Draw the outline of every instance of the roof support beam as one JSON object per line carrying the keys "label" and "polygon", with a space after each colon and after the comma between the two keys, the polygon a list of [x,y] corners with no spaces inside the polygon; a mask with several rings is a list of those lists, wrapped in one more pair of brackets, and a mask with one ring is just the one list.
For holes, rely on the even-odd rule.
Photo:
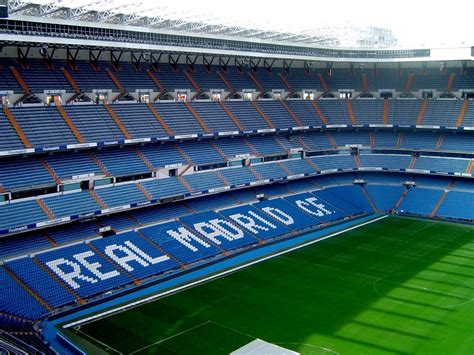
{"label": "roof support beam", "polygon": [[194,70],[194,65],[196,62],[198,58],[198,55],[186,55],[186,63],[193,72]]}
{"label": "roof support beam", "polygon": [[221,57],[219,57],[219,66],[220,66],[225,70],[223,71],[227,71],[227,68],[231,59],[231,57],[225,57],[227,58]]}
{"label": "roof support beam", "polygon": [[264,63],[264,69],[265,67],[268,71],[272,71],[271,70],[275,62],[275,59],[271,59],[271,60],[264,59],[263,65]]}
{"label": "roof support beam", "polygon": [[203,57],[203,61],[204,65],[211,66],[216,58],[215,56],[211,56],[209,57],[204,55]]}
{"label": "roof support beam", "polygon": [[110,53],[110,58],[112,63],[118,65],[118,63],[119,63],[124,51],[122,50],[117,51],[111,50]]}
{"label": "roof support beam", "polygon": [[81,49],[77,48],[72,49],[68,47],[66,48],[67,56],[67,60],[74,63],[75,62],[80,50]]}
{"label": "roof support beam", "polygon": [[181,56],[181,54],[174,56],[171,54],[169,54],[168,58],[170,66],[175,70],[177,69],[178,62]]}
{"label": "roof support beam", "polygon": [[99,59],[102,52],[102,50],[100,49],[96,50],[90,49],[89,52],[89,60],[94,63],[96,63]]}
{"label": "roof support beam", "polygon": [[293,63],[293,60],[288,61],[286,60],[283,61],[283,66],[286,72],[289,73],[290,71],[290,69]]}
{"label": "roof support beam", "polygon": [[[138,65],[144,58],[145,53],[143,52],[135,52],[131,51],[131,59],[132,63]],[[138,53],[138,57],[137,55],[136,53]]]}
{"label": "roof support beam", "polygon": [[250,58],[250,68],[255,71],[257,71],[257,69],[260,64],[262,60],[262,58],[260,58],[256,61],[252,58]]}
{"label": "roof support beam", "polygon": [[150,59],[151,63],[157,66],[159,63],[164,53],[163,52],[159,52],[157,56],[156,53],[152,52],[150,56]]}
{"label": "roof support beam", "polygon": [[41,55],[45,58],[44,59],[48,61],[48,63],[51,63],[57,48],[54,46],[53,46],[51,51],[49,51],[49,47],[47,46],[43,46],[40,50]]}
{"label": "roof support beam", "polygon": [[19,60],[26,61],[28,55],[30,51],[31,47],[29,44],[26,48],[26,51],[23,50],[23,47],[18,46],[17,49],[17,55]]}

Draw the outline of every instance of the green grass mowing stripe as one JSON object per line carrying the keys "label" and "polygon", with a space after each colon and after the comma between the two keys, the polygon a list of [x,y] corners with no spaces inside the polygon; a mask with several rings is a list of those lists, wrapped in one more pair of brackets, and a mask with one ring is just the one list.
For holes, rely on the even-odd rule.
{"label": "green grass mowing stripe", "polygon": [[[467,301],[474,296],[474,227],[470,226],[403,218],[388,218],[313,245],[302,248],[205,284],[107,318],[84,325],[81,330],[125,353],[139,349],[207,321],[211,321],[210,326],[203,326],[140,353],[197,353],[215,354],[227,353],[250,341],[219,329],[216,324],[301,352],[310,354],[325,350],[347,354],[374,353],[473,354],[474,302],[450,306],[449,301]],[[378,290],[374,290],[374,284],[378,279]]]}

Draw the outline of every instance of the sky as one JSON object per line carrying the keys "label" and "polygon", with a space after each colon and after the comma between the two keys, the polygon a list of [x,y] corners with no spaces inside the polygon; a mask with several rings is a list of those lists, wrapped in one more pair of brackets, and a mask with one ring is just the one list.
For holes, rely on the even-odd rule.
{"label": "sky", "polygon": [[[228,25],[236,22],[247,23],[256,23],[265,28],[274,26],[289,30],[303,27],[307,29],[330,25],[351,24],[365,26],[373,25],[391,29],[398,39],[401,46],[427,46],[431,47],[444,46],[474,45],[474,28],[472,24],[474,13],[474,0],[459,0],[449,3],[438,1],[404,0],[390,1],[362,0],[358,1],[352,0],[304,0],[290,1],[275,0],[271,1],[245,0],[231,1],[201,0],[181,0],[177,1],[161,0],[139,0],[131,2],[127,0],[52,0],[68,5],[77,6],[84,3],[96,3],[91,6],[107,9],[107,7],[120,5],[124,6],[123,12],[134,11],[140,8],[139,3],[146,8],[139,13],[152,16],[152,12],[145,9],[154,7],[158,14],[161,8],[166,7],[173,10],[178,17],[189,12],[197,13],[205,17],[230,17]],[[35,2],[47,2],[51,0],[31,0]]]}
{"label": "sky", "polygon": [[[221,2],[202,0],[198,1],[190,0],[181,0],[173,3],[181,8],[192,8],[205,13],[215,13],[226,16],[231,14],[235,17],[263,23],[286,23],[291,29],[300,26],[338,25],[349,22],[358,25],[372,25],[385,27],[391,29],[399,39],[399,44],[408,46],[424,44],[428,46],[448,45],[452,44],[457,45],[463,42],[467,45],[474,45],[474,28],[472,24],[474,13],[474,1],[458,0],[452,3],[436,1],[404,0],[392,1],[360,0],[362,1],[346,0],[320,1],[316,0],[296,1],[283,1],[275,0],[271,2],[254,0],[241,0],[234,2],[225,1]],[[151,4],[162,1],[150,0]]]}

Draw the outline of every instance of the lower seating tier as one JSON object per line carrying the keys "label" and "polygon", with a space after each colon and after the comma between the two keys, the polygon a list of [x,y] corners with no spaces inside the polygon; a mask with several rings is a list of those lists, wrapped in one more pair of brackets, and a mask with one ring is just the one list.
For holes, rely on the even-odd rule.
{"label": "lower seating tier", "polygon": [[[12,283],[16,287],[10,287],[4,294],[7,303],[1,305],[0,312],[10,312],[31,318],[43,316],[48,310],[82,302],[86,299],[150,277],[164,274],[179,269],[180,265],[198,262],[229,252],[258,244],[260,240],[273,238],[342,218],[351,214],[363,213],[363,209],[354,209],[349,214],[336,206],[341,200],[328,194],[321,196],[319,191],[315,191],[251,204],[214,211],[200,212],[183,216],[178,221],[142,228],[135,232],[131,231],[106,238],[95,239],[87,242],[50,250],[33,255],[7,261],[0,271],[0,278],[6,278],[5,284]],[[24,295],[20,297],[29,299],[28,303],[18,309],[12,309],[9,305],[13,297],[18,297],[24,287],[33,298]],[[359,188],[353,185],[354,191]]]}
{"label": "lower seating tier", "polygon": [[[97,237],[97,228],[108,223],[121,225],[126,232],[61,247],[48,248],[44,251],[20,258],[7,260],[0,270],[1,285],[10,285],[4,292],[7,301],[0,304],[0,311],[29,319],[39,318],[58,308],[75,305],[105,292],[118,290],[125,286],[144,282],[149,278],[179,272],[183,265],[191,266],[241,249],[258,245],[263,240],[276,238],[345,218],[349,216],[373,212],[373,204],[381,211],[397,209],[402,213],[409,213],[429,215],[434,211],[436,216],[474,220],[474,189],[464,191],[470,187],[462,179],[444,178],[447,188],[425,188],[431,184],[428,177],[419,180],[420,185],[409,189],[400,184],[400,176],[396,179],[389,178],[384,186],[382,177],[378,178],[375,184],[370,183],[371,173],[366,174],[368,185],[363,187],[352,184],[355,179],[364,177],[364,172],[359,175],[347,174],[311,178],[285,185],[270,185],[253,189],[253,194],[265,192],[270,198],[262,201],[236,205],[239,191],[218,195],[204,204],[194,200],[181,202],[182,209],[174,207],[165,213],[166,205],[150,208],[151,214],[144,209],[127,214],[128,222],[122,222],[117,218],[99,219],[95,229],[86,223],[81,225],[82,236]],[[63,231],[55,230],[45,233],[43,237],[54,246],[57,240],[67,231],[66,226]],[[138,221],[163,220],[167,216],[175,220],[155,225],[139,225]],[[11,303],[15,296],[26,300],[23,305],[12,308]],[[343,184],[320,189],[315,186],[334,184]],[[277,191],[284,197],[272,197],[272,191]],[[299,185],[304,191],[296,194]],[[406,179],[417,180],[407,175]],[[75,231],[78,225],[71,225]]]}

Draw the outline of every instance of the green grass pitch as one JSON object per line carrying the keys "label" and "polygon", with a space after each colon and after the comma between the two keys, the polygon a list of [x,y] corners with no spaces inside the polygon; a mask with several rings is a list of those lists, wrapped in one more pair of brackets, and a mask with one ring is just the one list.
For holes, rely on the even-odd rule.
{"label": "green grass pitch", "polygon": [[257,338],[305,354],[474,354],[474,226],[398,217],[390,217],[382,220],[260,263],[226,276],[164,298],[82,326],[72,336],[96,344],[88,346],[91,352],[98,352],[96,346],[111,352],[150,354],[227,354]]}

